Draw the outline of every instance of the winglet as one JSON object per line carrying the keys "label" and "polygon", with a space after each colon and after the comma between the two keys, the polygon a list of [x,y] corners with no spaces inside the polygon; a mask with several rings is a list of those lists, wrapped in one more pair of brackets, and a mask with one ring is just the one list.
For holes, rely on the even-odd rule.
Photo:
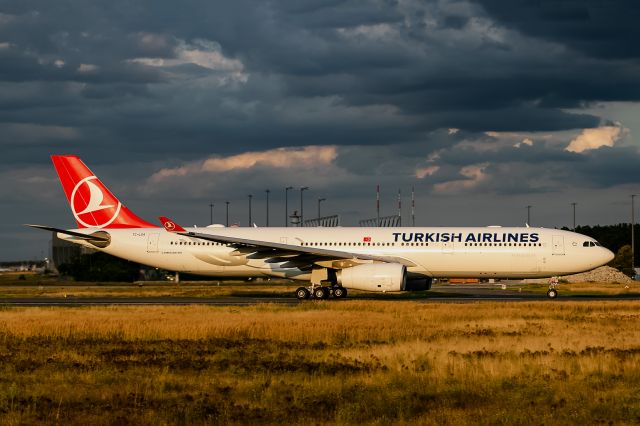
{"label": "winglet", "polygon": [[186,232],[186,230],[178,224],[166,217],[162,216],[159,219],[164,227],[168,232]]}

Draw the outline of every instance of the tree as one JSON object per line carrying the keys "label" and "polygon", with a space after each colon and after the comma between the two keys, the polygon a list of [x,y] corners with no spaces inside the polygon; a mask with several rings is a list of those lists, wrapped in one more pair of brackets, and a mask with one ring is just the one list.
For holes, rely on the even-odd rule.
{"label": "tree", "polygon": [[630,245],[624,245],[618,250],[611,264],[614,267],[626,273],[631,273],[631,265],[632,253]]}

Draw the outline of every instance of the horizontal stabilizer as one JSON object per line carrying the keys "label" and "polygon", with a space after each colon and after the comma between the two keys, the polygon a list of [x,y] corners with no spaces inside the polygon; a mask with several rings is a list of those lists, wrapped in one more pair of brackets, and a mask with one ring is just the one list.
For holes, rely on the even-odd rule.
{"label": "horizontal stabilizer", "polygon": [[85,234],[78,232],[61,229],[42,225],[28,224],[24,225],[34,228],[41,229],[53,232],[56,232],[72,236],[89,241],[104,242],[110,242],[110,239],[107,237],[98,236],[98,235]]}

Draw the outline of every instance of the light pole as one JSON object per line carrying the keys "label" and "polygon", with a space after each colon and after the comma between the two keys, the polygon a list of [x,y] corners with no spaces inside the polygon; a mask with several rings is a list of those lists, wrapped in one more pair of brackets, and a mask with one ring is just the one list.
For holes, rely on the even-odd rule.
{"label": "light pole", "polygon": [[285,227],[288,227],[289,216],[288,215],[288,191],[294,188],[291,186],[285,188]]}
{"label": "light pole", "polygon": [[575,233],[576,227],[576,207],[577,203],[575,202],[571,203],[571,204],[573,207],[573,230]]}
{"label": "light pole", "polygon": [[411,206],[412,226],[415,227],[415,194],[414,187],[412,186],[411,205]]}
{"label": "light pole", "polygon": [[318,201],[318,218],[322,217],[321,216],[321,202],[326,201],[326,198],[319,198]]}
{"label": "light pole", "polygon": [[310,188],[308,187],[301,187],[300,190],[300,226],[303,226],[304,222],[303,221],[303,191],[307,190]]}
{"label": "light pole", "polygon": [[530,220],[530,211],[532,206],[531,205],[527,205],[529,206],[526,206],[527,210],[527,225],[529,226],[531,225]]}
{"label": "light pole", "polygon": [[399,226],[401,226],[402,218],[401,195],[401,191],[399,188],[398,193],[398,210]]}
{"label": "light pole", "polygon": [[230,202],[229,201],[225,201],[226,205],[226,226],[229,227],[229,206]]}
{"label": "light pole", "polygon": [[631,265],[634,276],[635,274],[635,240],[634,231],[635,221],[635,217],[634,198],[639,194],[634,194],[632,195],[631,196],[631,246],[632,256]]}
{"label": "light pole", "polygon": [[249,225],[247,226],[251,227],[252,225],[252,196],[250,193],[248,196],[249,204],[248,203],[249,212],[248,210],[249,216]]}
{"label": "light pole", "polygon": [[268,189],[265,190],[266,196],[266,227],[269,227],[269,198],[270,190]]}
{"label": "light pole", "polygon": [[213,222],[213,212],[214,204],[212,203],[210,203],[210,223],[212,226]]}
{"label": "light pole", "polygon": [[376,227],[380,227],[380,186],[378,183],[376,190]]}

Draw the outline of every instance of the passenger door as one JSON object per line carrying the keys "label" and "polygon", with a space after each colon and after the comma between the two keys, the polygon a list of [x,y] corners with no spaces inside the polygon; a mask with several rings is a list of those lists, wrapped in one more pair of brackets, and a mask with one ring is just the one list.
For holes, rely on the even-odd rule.
{"label": "passenger door", "polygon": [[552,254],[555,255],[563,255],[565,254],[564,243],[564,237],[561,235],[553,235],[552,238]]}
{"label": "passenger door", "polygon": [[148,237],[147,248],[147,252],[150,253],[157,253],[158,251],[158,247],[159,233],[150,233]]}

